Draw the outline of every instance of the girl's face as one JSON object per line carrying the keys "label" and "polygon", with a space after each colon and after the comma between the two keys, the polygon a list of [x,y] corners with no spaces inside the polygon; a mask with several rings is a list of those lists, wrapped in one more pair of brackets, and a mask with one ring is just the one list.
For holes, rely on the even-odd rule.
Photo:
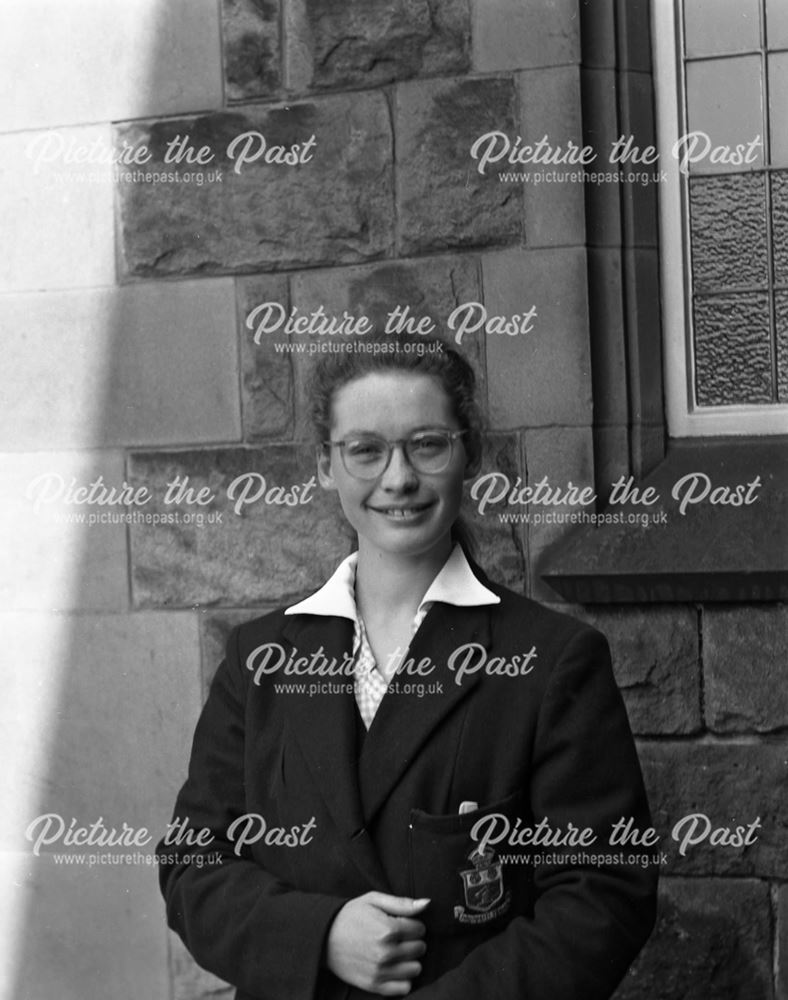
{"label": "girl's face", "polygon": [[[418,556],[450,551],[450,530],[459,513],[467,457],[462,438],[454,440],[451,459],[445,471],[427,474],[414,470],[400,445],[394,448],[387,468],[374,480],[360,480],[346,471],[338,446],[322,452],[318,462],[319,480],[324,488],[337,490],[345,516],[358,535],[360,548],[366,546],[391,554]],[[334,393],[332,407],[331,441],[373,434],[390,441],[405,439],[415,432],[429,429],[460,430],[449,398],[438,380],[429,375],[400,372],[383,372],[364,375],[346,384]]]}

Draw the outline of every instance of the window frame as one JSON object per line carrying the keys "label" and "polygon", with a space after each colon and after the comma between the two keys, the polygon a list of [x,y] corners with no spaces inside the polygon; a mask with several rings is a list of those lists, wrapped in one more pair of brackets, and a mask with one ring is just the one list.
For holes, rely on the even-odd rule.
{"label": "window frame", "polygon": [[672,152],[674,144],[685,128],[683,75],[678,54],[683,49],[682,0],[651,0],[651,16],[656,124],[656,139],[660,165],[666,176],[660,185],[658,213],[662,301],[665,410],[668,434],[673,438],[785,434],[788,427],[788,404],[738,404],[698,407],[694,401],[695,372],[692,348],[693,324],[690,288],[689,254],[690,242],[687,180],[680,172],[677,159]]}

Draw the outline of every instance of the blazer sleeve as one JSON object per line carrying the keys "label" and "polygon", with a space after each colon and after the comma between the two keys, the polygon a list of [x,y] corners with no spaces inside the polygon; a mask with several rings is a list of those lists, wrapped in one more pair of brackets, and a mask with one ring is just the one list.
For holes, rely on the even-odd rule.
{"label": "blazer sleeve", "polygon": [[[611,825],[624,816],[643,832],[651,823],[640,769],[623,702],[614,680],[606,639],[594,630],[584,629],[569,640],[548,682],[537,724],[534,760],[528,792],[536,822],[545,817],[553,828],[592,827],[598,838],[589,848],[558,848],[567,854],[561,862],[535,866],[536,901],[533,918],[517,916],[501,932],[475,948],[460,965],[413,993],[414,1000],[469,1000],[492,995],[509,1000],[608,1000],[650,934],[655,920],[657,865],[627,863],[629,853],[654,852],[654,848],[608,846]],[[575,857],[584,854],[608,856],[603,863]],[[624,862],[610,857],[623,851]]]}
{"label": "blazer sleeve", "polygon": [[187,831],[211,830],[212,840],[202,847],[160,843],[160,885],[165,899],[169,926],[176,931],[199,964],[247,994],[262,1000],[280,1000],[285,996],[301,1000],[311,1000],[317,994],[325,936],[334,917],[346,899],[298,891],[272,876],[248,856],[237,856],[226,835],[230,823],[245,812],[244,777],[244,743],[245,689],[239,664],[236,629],[229,639],[226,659],[219,667],[195,732],[188,777],[179,794],[173,818],[188,818]]}

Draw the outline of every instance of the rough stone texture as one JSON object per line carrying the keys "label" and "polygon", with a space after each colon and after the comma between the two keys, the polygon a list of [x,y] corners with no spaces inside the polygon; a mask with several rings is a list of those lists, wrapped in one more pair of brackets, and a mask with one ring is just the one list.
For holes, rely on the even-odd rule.
{"label": "rough stone texture", "polygon": [[[648,790],[655,828],[662,837],[660,846],[669,856],[669,872],[679,874],[751,875],[762,877],[783,877],[788,865],[788,758],[782,745],[743,743],[694,743],[644,742],[639,751]],[[748,827],[759,817],[761,824],[754,843],[740,847],[710,844],[711,831],[720,828]],[[689,823],[673,834],[677,823],[694,814],[705,814],[711,822],[708,838],[693,846],[688,846],[684,858],[679,853],[680,843],[689,829]],[[695,832],[699,836],[707,827],[700,820]]]}
{"label": "rough stone texture", "polygon": [[[0,288],[4,293],[36,289],[42,299],[48,298],[40,291],[113,284],[115,277],[113,205],[113,179],[111,170],[97,166],[91,167],[92,183],[81,182],[80,177],[87,171],[84,164],[67,163],[46,133],[19,132],[0,136],[0,217],[3,235],[3,252],[0,256]],[[62,128],[56,133],[64,150],[98,149],[110,153],[112,149],[111,128],[107,125],[88,127]],[[16,107],[16,99],[5,102],[7,107]],[[31,52],[27,48],[23,56],[28,60]],[[15,83],[13,90],[17,94],[21,88]],[[0,59],[0,73],[6,68]],[[3,41],[9,33],[3,32]]]}
{"label": "rough stone texture", "polygon": [[289,295],[286,277],[258,276],[238,280],[237,289],[240,342],[243,440],[254,441],[269,438],[287,438],[292,436],[294,421],[293,361],[290,355],[277,352],[275,345],[291,338],[257,330],[262,319],[255,320],[255,310],[268,303],[277,302],[288,314],[289,310]]}
{"label": "rough stone texture", "polygon": [[392,81],[416,76],[449,74],[466,70],[470,62],[470,18],[467,0],[343,0],[305,0],[306,28],[312,43],[312,86],[319,88],[350,87],[375,87]]}
{"label": "rough stone texture", "polygon": [[705,697],[705,713],[710,729],[721,733],[754,731],[767,732],[788,727],[788,616],[785,605],[749,606],[734,608],[705,608],[703,615]]}
{"label": "rough stone texture", "polygon": [[171,931],[168,937],[169,947],[169,965],[173,991],[171,1000],[234,1000],[235,988],[198,966],[177,935]]}
{"label": "rough stone texture", "polygon": [[693,879],[671,878],[661,882],[658,923],[653,936],[615,994],[615,1000],[768,1000],[774,998],[770,948],[771,934],[768,885],[752,880]]}
{"label": "rough stone texture", "polygon": [[221,10],[224,63],[225,91],[227,100],[236,101],[269,96],[277,92],[282,83],[280,43],[281,0],[222,0]]}
{"label": "rough stone texture", "polygon": [[[134,454],[130,460],[130,477],[149,486],[156,499],[149,506],[150,513],[178,515],[180,523],[134,525],[131,529],[132,582],[134,603],[143,606],[186,606],[221,603],[236,607],[288,600],[309,592],[326,579],[341,557],[350,550],[336,500],[318,488],[312,450],[283,445],[252,449],[234,448],[164,453]],[[207,505],[163,502],[167,483],[188,475],[188,489],[208,488],[214,496]],[[235,514],[243,485],[231,486],[238,477],[252,474],[265,478],[264,496],[253,501],[262,486],[259,478],[249,480],[248,502]],[[202,527],[198,522],[184,523],[186,515],[203,513]],[[303,504],[276,503],[290,494],[290,499],[307,498]]]}
{"label": "rough stone texture", "polygon": [[[525,463],[527,471],[526,481],[531,487],[546,477],[551,487],[565,492],[571,485],[578,487],[594,487],[592,437],[590,428],[557,427],[529,430],[525,432]],[[555,592],[541,578],[541,572],[548,558],[547,551],[557,541],[576,527],[573,523],[545,523],[544,518],[568,516],[594,507],[565,504],[547,506],[528,504],[509,507],[509,511],[521,512],[530,518],[527,524],[529,558],[532,577],[531,589],[534,597],[547,601],[555,600]],[[542,519],[543,523],[534,523],[537,516]]]}
{"label": "rough stone texture", "polygon": [[[247,609],[238,610],[226,610],[210,612],[205,609],[201,611],[200,626],[201,668],[203,699],[207,697],[211,682],[220,662],[224,659],[227,639],[233,627],[239,624],[250,621],[265,613],[265,609]],[[316,580],[315,589],[323,582]]]}
{"label": "rough stone texture", "polygon": [[542,66],[578,62],[580,57],[580,25],[577,0],[472,0],[473,20],[473,65],[475,70],[481,72]]}
{"label": "rough stone texture", "polygon": [[[526,554],[522,525],[501,523],[498,516],[498,508],[491,508],[481,515],[476,502],[468,495],[462,512],[476,542],[479,562],[492,578],[520,593],[527,593]],[[519,476],[524,477],[517,434],[490,434],[486,438],[479,476],[492,472],[502,472],[513,484]]]}
{"label": "rough stone texture", "polygon": [[777,1000],[788,995],[788,886],[784,885],[777,890],[778,905],[777,910],[778,921],[777,932]]}
{"label": "rough stone texture", "polygon": [[[122,125],[117,130],[117,143],[127,142],[138,150],[145,144],[153,157],[145,167],[146,173],[201,173],[205,182],[120,182],[120,233],[123,262],[127,274],[160,276],[198,272],[202,274],[352,262],[383,256],[391,250],[393,234],[392,143],[388,108],[382,92],[322,98],[275,108],[248,106],[241,112],[216,112],[192,118]],[[192,150],[208,147],[214,158],[202,167],[163,163],[168,144],[185,135]],[[265,163],[264,157],[276,148],[290,151],[310,158],[306,163]],[[259,135],[265,138],[265,154],[254,161],[263,149]]]}
{"label": "rough stone texture", "polygon": [[483,261],[485,304],[490,315],[515,316],[536,308],[530,332],[514,335],[487,335],[487,351],[490,409],[493,422],[498,427],[541,427],[553,425],[591,425],[592,412],[586,266],[584,250],[571,248],[550,250],[509,250],[485,254]]}
{"label": "rough stone texture", "polygon": [[[383,333],[389,315],[395,308],[408,306],[411,319],[429,318],[435,325],[434,335],[454,344],[454,340],[445,323],[457,305],[481,298],[480,271],[477,258],[469,256],[389,263],[378,265],[301,273],[292,278],[292,299],[301,316],[322,308],[327,315],[341,317],[345,311],[355,318],[366,317],[371,322],[375,333]],[[309,412],[308,379],[314,363],[314,358],[303,354],[293,354],[297,386],[297,432],[299,437],[309,438],[311,433]],[[479,378],[479,396],[485,398],[484,344],[482,339],[468,334],[457,347],[473,364]],[[355,338],[342,336],[315,336],[312,340],[351,342]],[[276,335],[279,340],[305,340],[305,337]],[[410,339],[416,343],[421,338],[415,333]]]}
{"label": "rough stone texture", "polygon": [[397,191],[400,249],[405,254],[472,245],[503,244],[522,240],[522,186],[499,183],[498,164],[488,165],[485,174],[480,174],[470,151],[476,139],[493,129],[512,135],[517,132],[516,95],[513,81],[507,78],[469,79],[406,83],[397,88],[395,102]]}
{"label": "rough stone texture", "polygon": [[[72,481],[87,486],[101,476],[107,485],[122,486],[124,475],[122,454],[117,452],[63,453],[38,452],[30,454],[0,454],[0,551],[4,554],[0,564],[0,607],[6,612],[25,610],[125,610],[128,604],[126,528],[123,523],[70,523],[65,520],[83,515],[103,515],[108,509],[68,503],[62,498]],[[116,513],[128,508],[115,508]],[[44,502],[47,495],[53,502]]]}
{"label": "rough stone texture", "polygon": [[[577,66],[563,66],[558,68],[527,71],[519,75],[522,132],[524,143],[533,145],[546,135],[551,147],[568,150],[570,142],[579,147],[584,146],[581,113],[580,74]],[[564,245],[583,245],[585,241],[585,188],[582,182],[537,183],[535,177],[523,185],[526,226],[526,242],[529,247]],[[573,173],[578,169],[570,165],[551,168],[529,165],[518,165],[513,168],[535,175],[544,170],[556,170],[561,174]]]}
{"label": "rough stone texture", "polygon": [[653,734],[682,735],[696,732],[701,728],[697,612],[693,609],[678,606],[616,609],[595,609],[573,608],[572,613],[592,624],[605,634],[609,640],[617,682],[624,696],[631,725],[635,733],[643,735]]}

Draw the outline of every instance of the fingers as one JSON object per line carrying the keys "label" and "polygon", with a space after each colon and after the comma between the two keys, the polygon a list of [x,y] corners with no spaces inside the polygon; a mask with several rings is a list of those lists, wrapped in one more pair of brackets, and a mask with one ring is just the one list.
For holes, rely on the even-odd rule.
{"label": "fingers", "polygon": [[426,931],[426,927],[421,921],[405,918],[394,918],[393,931],[397,940],[406,940],[420,938],[424,938]]}
{"label": "fingers", "polygon": [[421,964],[416,962],[409,962],[385,969],[385,976],[376,988],[377,992],[387,995],[402,995],[410,991],[412,981],[421,973]]}
{"label": "fingers", "polygon": [[410,940],[401,942],[392,949],[392,953],[389,962],[394,961],[413,960],[421,957],[427,952],[427,944],[422,940]]}
{"label": "fingers", "polygon": [[409,918],[423,912],[429,904],[430,899],[412,899],[405,897],[400,897],[378,892],[368,893],[368,901],[390,916]]}

